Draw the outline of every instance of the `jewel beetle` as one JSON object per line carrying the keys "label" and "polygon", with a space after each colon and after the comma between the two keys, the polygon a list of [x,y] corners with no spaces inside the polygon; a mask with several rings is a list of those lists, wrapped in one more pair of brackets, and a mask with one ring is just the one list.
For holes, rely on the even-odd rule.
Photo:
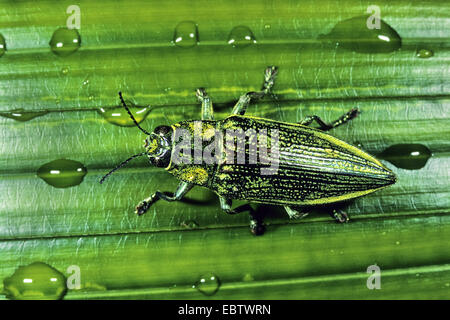
{"label": "jewel beetle", "polygon": [[[335,203],[363,196],[388,186],[396,182],[395,174],[374,157],[356,147],[327,134],[326,131],[337,127],[356,117],[359,113],[358,109],[354,108],[333,122],[327,123],[317,116],[309,116],[299,123],[289,123],[243,115],[252,100],[260,99],[269,94],[274,84],[278,71],[277,67],[271,66],[264,71],[264,80],[261,90],[257,92],[249,92],[241,96],[232,111],[230,116],[222,120],[214,120],[212,101],[203,88],[196,89],[196,95],[201,105],[201,120],[182,121],[170,126],[158,126],[151,134],[140,126],[127,106],[120,92],[119,94],[122,104],[137,127],[147,135],[143,152],[132,156],[105,175],[99,182],[104,182],[107,177],[136,157],[147,156],[151,164],[165,169],[181,181],[172,196],[157,191],[136,206],[136,213],[141,216],[158,200],[174,201],[181,200],[195,185],[209,188],[219,196],[221,208],[230,215],[247,210],[250,214],[250,229],[254,235],[263,234],[265,229],[262,219],[255,214],[249,204],[232,209],[232,200],[244,200],[251,202],[283,206],[290,218],[301,218],[314,206]],[[349,219],[346,213],[339,210],[331,210],[331,215],[339,222],[347,222]],[[309,127],[314,121],[318,124],[318,128]]]}

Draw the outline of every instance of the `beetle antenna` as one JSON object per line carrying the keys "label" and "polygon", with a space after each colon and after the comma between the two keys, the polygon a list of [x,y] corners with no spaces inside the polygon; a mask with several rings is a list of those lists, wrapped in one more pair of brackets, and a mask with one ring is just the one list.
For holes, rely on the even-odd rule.
{"label": "beetle antenna", "polygon": [[150,135],[150,133],[148,132],[140,126],[131,112],[127,106],[122,96],[122,94],[123,93],[119,92],[119,95],[121,102],[123,106],[126,110],[136,126],[143,132],[148,135]]}
{"label": "beetle antenna", "polygon": [[127,164],[130,161],[137,157],[142,156],[146,154],[146,152],[143,152],[132,156],[126,160],[121,163],[105,175],[104,175],[100,181],[100,184],[102,184],[111,174]]}

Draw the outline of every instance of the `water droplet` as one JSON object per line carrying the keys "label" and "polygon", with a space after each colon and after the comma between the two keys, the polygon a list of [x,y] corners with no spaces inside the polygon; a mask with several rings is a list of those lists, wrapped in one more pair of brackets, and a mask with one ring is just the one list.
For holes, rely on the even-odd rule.
{"label": "water droplet", "polygon": [[87,171],[83,164],[77,161],[65,159],[58,159],[45,164],[40,167],[37,172],[37,175],[49,184],[57,188],[65,188],[78,185],[82,182],[85,175],[86,175]]}
{"label": "water droplet", "polygon": [[198,44],[199,39],[198,34],[198,29],[196,23],[189,21],[183,21],[178,24],[175,29],[173,41],[177,46],[187,48],[192,47]]}
{"label": "water droplet", "polygon": [[[125,109],[122,106],[114,108],[99,108],[98,112],[109,122],[116,125],[121,126],[128,127],[135,126],[133,121]],[[126,103],[131,112],[138,123],[141,123],[146,117],[150,111],[150,107],[146,107],[138,106],[134,105],[132,102],[127,100]]]}
{"label": "water droplet", "polygon": [[256,43],[256,40],[252,32],[248,27],[244,26],[238,26],[234,28],[233,28],[230,33],[228,37],[228,44],[230,44],[234,47],[245,47],[253,43]]}
{"label": "water droplet", "polygon": [[54,32],[50,42],[51,49],[56,55],[63,56],[67,56],[78,50],[81,44],[81,38],[77,30],[78,29],[59,28]]}
{"label": "water droplet", "polygon": [[84,85],[82,86],[86,86],[90,83],[89,79],[85,79],[82,84]]}
{"label": "water droplet", "polygon": [[423,145],[419,144],[397,144],[389,147],[382,152],[379,156],[380,158],[390,162],[399,168],[407,169],[411,170],[420,169],[424,167],[431,156],[431,152],[428,148]]}
{"label": "water droplet", "polygon": [[248,274],[245,274],[242,280],[245,282],[249,282],[254,281],[254,278],[250,273],[246,273]]}
{"label": "water droplet", "polygon": [[357,141],[356,141],[352,143],[354,144],[353,145],[358,148],[361,149],[363,148],[363,146],[361,142]]}
{"label": "water droplet", "polygon": [[369,15],[365,15],[344,20],[336,24],[329,34],[318,36],[321,40],[333,43],[338,46],[355,52],[364,53],[383,53],[392,52],[399,49],[401,46],[401,39],[397,32],[392,27],[382,20],[380,20],[380,28],[368,29],[367,22],[370,16]]}
{"label": "water droplet", "polygon": [[400,241],[396,241],[395,245],[396,243],[396,245],[400,245]]}
{"label": "water droplet", "polygon": [[194,229],[199,227],[199,224],[194,220],[189,220],[187,221],[182,221],[180,225],[185,228],[190,229]]}
{"label": "water droplet", "polygon": [[89,95],[91,96],[88,96],[88,101],[93,101],[94,100],[94,96],[93,95]]}
{"label": "water droplet", "polygon": [[3,56],[7,49],[6,48],[6,43],[5,39],[1,33],[0,35],[0,57]]}
{"label": "water droplet", "polygon": [[66,285],[66,279],[63,274],[54,268],[42,262],[35,262],[25,266],[21,266],[17,268],[13,275],[3,280],[5,294],[8,299],[21,300],[51,300],[62,299],[67,290]]}
{"label": "water droplet", "polygon": [[265,25],[264,26],[265,29],[270,29],[271,27],[271,25],[269,24],[267,24]]}
{"label": "water droplet", "polygon": [[194,289],[195,287],[198,291],[207,296],[211,296],[215,294],[218,291],[221,284],[219,278],[212,273],[210,273],[203,275],[193,286]]}
{"label": "water droplet", "polygon": [[421,48],[423,49],[418,49],[416,53],[416,56],[420,58],[429,58],[433,56],[434,54],[435,53],[431,50],[425,49]]}
{"label": "water droplet", "polygon": [[69,71],[69,68],[67,67],[65,67],[61,69],[61,72],[63,75],[67,75]]}
{"label": "water droplet", "polygon": [[44,115],[48,113],[48,111],[38,111],[30,112],[26,111],[23,109],[16,109],[11,111],[5,112],[0,112],[0,116],[16,120],[17,121],[23,122],[28,121],[37,117]]}

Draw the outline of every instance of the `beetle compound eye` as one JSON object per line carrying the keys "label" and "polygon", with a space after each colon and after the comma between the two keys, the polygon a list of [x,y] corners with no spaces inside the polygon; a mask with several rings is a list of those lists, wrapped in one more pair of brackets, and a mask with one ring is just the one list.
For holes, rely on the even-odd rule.
{"label": "beetle compound eye", "polygon": [[149,157],[149,160],[151,164],[157,167],[163,168],[168,166],[170,162],[170,154],[169,150],[165,150],[160,156],[156,157]]}
{"label": "beetle compound eye", "polygon": [[159,126],[154,129],[154,133],[158,135],[164,136],[172,132],[172,128],[170,126],[162,125],[160,126]]}

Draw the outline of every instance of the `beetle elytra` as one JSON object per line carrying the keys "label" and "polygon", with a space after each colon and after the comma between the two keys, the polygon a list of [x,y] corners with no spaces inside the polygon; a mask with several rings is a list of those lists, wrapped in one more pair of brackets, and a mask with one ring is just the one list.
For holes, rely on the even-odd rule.
{"label": "beetle elytra", "polygon": [[[272,66],[265,70],[262,89],[257,92],[250,92],[241,96],[234,107],[230,116],[222,120],[214,120],[212,101],[203,88],[197,89],[196,94],[201,104],[201,120],[192,120],[184,121],[168,126],[159,126],[150,134],[138,124],[119,93],[123,105],[138,128],[147,135],[145,142],[145,151],[129,158],[112,170],[101,179],[100,184],[112,173],[137,157],[147,155],[151,164],[165,169],[181,181],[171,197],[158,191],[139,203],[136,208],[136,213],[142,215],[158,200],[174,201],[181,200],[195,185],[209,188],[219,196],[221,208],[227,213],[232,214],[248,210],[250,214],[250,228],[253,234],[258,235],[264,233],[264,225],[261,218],[256,216],[248,204],[232,210],[232,200],[237,199],[252,202],[284,206],[290,218],[299,218],[305,216],[311,207],[339,202],[363,196],[395,183],[396,175],[373,156],[326,133],[330,129],[335,128],[356,117],[360,111],[352,109],[335,121],[327,123],[317,116],[310,116],[298,123],[289,123],[254,117],[244,115],[247,107],[252,100],[260,99],[269,93],[273,86],[278,70]],[[333,209],[331,215],[339,222],[348,222],[348,216],[343,212]],[[319,125],[319,129],[308,127],[314,121]]]}

